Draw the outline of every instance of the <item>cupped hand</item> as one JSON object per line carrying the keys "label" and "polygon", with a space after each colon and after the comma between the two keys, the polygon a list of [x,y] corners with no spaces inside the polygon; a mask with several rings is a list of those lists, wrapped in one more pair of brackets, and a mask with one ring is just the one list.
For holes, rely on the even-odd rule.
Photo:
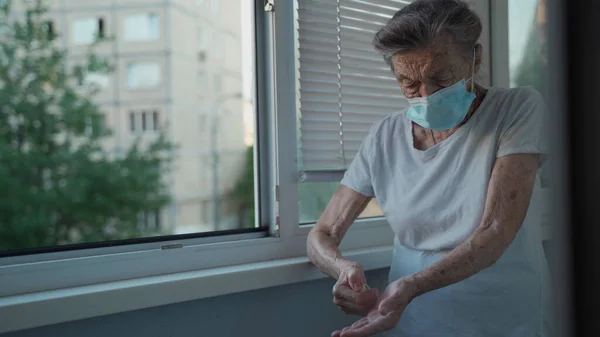
{"label": "cupped hand", "polygon": [[333,289],[333,302],[344,312],[348,314],[365,315],[377,304],[379,298],[379,294],[377,289],[368,290],[366,279],[362,266],[358,263],[350,262],[343,267],[339,277]]}
{"label": "cupped hand", "polygon": [[383,293],[377,304],[368,312],[367,316],[359,320],[352,325],[332,333],[332,337],[366,337],[390,330],[398,324],[400,318],[406,307],[416,295],[416,289],[409,283],[401,279],[390,284]]}

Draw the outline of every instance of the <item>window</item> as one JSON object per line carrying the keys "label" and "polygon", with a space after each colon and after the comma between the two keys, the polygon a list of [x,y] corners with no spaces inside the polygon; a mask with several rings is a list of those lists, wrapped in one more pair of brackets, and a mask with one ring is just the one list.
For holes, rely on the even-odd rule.
{"label": "window", "polygon": [[[341,141],[328,119],[310,119],[311,110],[332,113],[309,95],[296,100],[295,58],[299,55],[304,68],[310,60],[304,53],[310,45],[302,43],[298,54],[294,51],[295,14],[292,1],[277,2],[282,19],[266,20],[259,2],[244,1],[239,4],[243,19],[226,11],[197,11],[198,18],[180,12],[183,18],[170,28],[174,37],[194,32],[201,19],[207,31],[227,31],[232,37],[227,54],[246,56],[249,61],[232,68],[225,57],[207,57],[206,73],[199,73],[198,83],[206,83],[206,95],[200,99],[194,87],[197,47],[195,43],[181,47],[186,58],[167,53],[151,61],[146,54],[130,55],[92,53],[97,59],[113,65],[124,84],[111,87],[111,99],[75,91],[67,104],[39,108],[35,100],[5,104],[2,110],[15,114],[11,128],[14,139],[0,139],[15,145],[2,147],[16,152],[0,156],[0,181],[9,181],[22,194],[0,194],[0,204],[10,208],[0,208],[0,297],[159,275],[244,264],[305,255],[306,226],[300,226],[300,219],[317,218],[320,204],[305,207],[316,209],[303,218],[297,212],[298,205],[307,201],[298,199],[298,185],[302,184],[313,195],[319,188],[310,184],[338,184],[339,178],[321,180],[320,171],[337,174],[344,169],[337,157],[328,159],[337,166],[319,167],[308,147],[311,135],[335,136],[336,141],[324,143],[323,152]],[[342,140],[349,160],[354,145],[376,117],[355,113],[349,108],[364,96],[351,97],[352,92],[365,94],[371,104],[371,83],[357,81],[355,87],[344,87],[341,113],[345,130]],[[389,229],[381,219],[369,218],[355,225],[346,236],[346,248],[354,249],[391,244]],[[124,40],[141,41],[159,37],[159,17],[155,14],[128,15],[126,10],[115,8],[115,17],[125,17]],[[335,56],[332,62],[312,70],[323,78],[307,77],[311,69],[301,68],[300,87],[301,94],[321,90],[325,100],[331,99],[327,86],[319,86],[320,80],[327,85],[332,71],[337,81],[339,60]],[[100,138],[83,135],[87,117],[101,112],[108,104],[115,119]],[[61,124],[44,132],[19,132],[24,125],[34,125],[28,110],[51,120],[59,113]],[[38,56],[16,50],[15,69],[29,71],[33,77],[43,68]],[[83,36],[71,33],[68,39],[88,43],[95,32],[108,23],[81,20]],[[26,143],[47,141],[49,154],[40,157],[23,149]],[[76,86],[66,66],[59,75],[66,81],[48,84],[48,90]],[[41,91],[25,86],[18,88],[0,87],[0,96],[18,89],[22,97],[38,95]],[[60,64],[87,63],[70,48],[61,57]],[[75,146],[51,143],[64,134],[80,136]],[[331,31],[319,31],[311,45],[328,45]],[[300,35],[325,25],[307,25],[300,17]],[[206,50],[219,50],[222,40],[210,39]],[[244,124],[245,113],[254,116],[250,127]],[[368,34],[359,30],[356,34],[362,44]],[[304,173],[310,178],[299,184],[298,173]],[[315,201],[328,200],[328,188]],[[30,170],[30,162],[36,162],[41,170]],[[312,124],[320,124],[330,133],[323,133]],[[204,0],[215,9],[220,4],[216,1]],[[366,70],[379,74],[377,67],[368,65]],[[153,137],[133,137],[149,131]],[[296,123],[297,106],[300,110],[300,125]],[[344,67],[342,75],[353,76]],[[162,91],[139,90],[160,87]],[[295,165],[300,158],[304,166]]]}
{"label": "window", "polygon": [[155,88],[159,86],[161,82],[161,69],[159,64],[154,62],[138,62],[134,63],[130,63],[127,67],[127,85],[129,89],[142,89]]}
{"label": "window", "polygon": [[158,130],[160,129],[159,114],[156,110],[152,112],[152,127],[154,130]]}
{"label": "window", "polygon": [[94,43],[97,39],[105,36],[104,26],[104,19],[99,17],[92,17],[88,18],[77,19],[73,22],[71,31],[72,37],[72,43],[76,45],[86,45]]}
{"label": "window", "polygon": [[547,67],[546,28],[546,0],[526,0],[522,1],[514,0],[509,0],[509,56],[510,82],[511,86],[532,86],[542,93],[546,92],[544,76]]}
{"label": "window", "polygon": [[80,89],[85,90],[91,89],[94,90],[99,89],[97,90],[105,89],[108,87],[110,79],[109,75],[104,73],[89,73],[84,76],[80,78],[78,78],[77,83]]}
{"label": "window", "polygon": [[[525,86],[532,86],[543,95],[548,94],[546,75],[548,74],[547,59],[548,52],[547,47],[547,35],[546,0],[509,0],[508,5],[509,60],[510,82],[510,87]],[[542,187],[548,188],[552,185],[549,179],[549,173],[545,166],[541,166],[540,173]]]}
{"label": "window", "polygon": [[153,232],[160,231],[160,222],[161,212],[156,210],[146,211],[138,213],[138,227],[141,231],[148,232]]}
{"label": "window", "polygon": [[131,132],[157,131],[160,129],[159,120],[159,115],[158,111],[154,110],[155,111],[141,111],[139,112],[133,111],[129,113],[129,120],[130,126],[129,128]]}
{"label": "window", "polygon": [[42,29],[47,35],[48,36],[52,36],[55,34],[54,27],[54,23],[51,21],[47,21],[42,24]]}
{"label": "window", "polygon": [[159,16],[154,13],[148,13],[144,14],[129,15],[125,20],[125,24],[124,37],[125,41],[150,41],[158,39],[160,36],[160,23]]}
{"label": "window", "polygon": [[[343,0],[336,6],[321,4],[310,4],[299,1],[298,6],[299,103],[298,129],[299,139],[299,167],[301,182],[298,192],[301,222],[313,222],[319,217],[337,187],[344,172],[353,159],[373,123],[407,105],[389,68],[371,46],[373,35],[402,5],[394,6],[378,5],[378,1],[368,5]],[[381,212],[374,201],[361,216],[381,216]],[[331,18],[339,16],[340,20],[332,22]],[[321,15],[313,15],[318,10]]]}

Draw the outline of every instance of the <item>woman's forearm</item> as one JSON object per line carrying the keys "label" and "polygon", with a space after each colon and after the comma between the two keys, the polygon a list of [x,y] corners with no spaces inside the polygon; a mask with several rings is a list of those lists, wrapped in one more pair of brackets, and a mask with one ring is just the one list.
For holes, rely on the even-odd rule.
{"label": "woman's forearm", "polygon": [[508,247],[512,241],[515,233],[511,233],[506,230],[500,230],[498,225],[491,225],[486,227],[480,228],[467,240],[462,244],[457,247],[442,259],[421,271],[407,277],[406,281],[412,284],[415,291],[414,296],[418,296],[425,293],[462,281],[491,266],[497,261]]}
{"label": "woman's forearm", "polygon": [[348,229],[361,212],[365,209],[371,198],[362,195],[345,186],[341,185],[335,193],[326,209],[315,226],[310,232],[307,239],[307,254],[310,260],[320,269],[329,276],[339,279],[340,272],[353,263],[344,258],[339,249],[340,243]]}
{"label": "woman's forearm", "polygon": [[307,251],[309,259],[322,271],[326,274],[338,280],[341,271],[350,261],[346,260],[341,253],[339,249],[339,239],[334,237],[327,233],[319,230],[314,230],[310,232],[307,243]]}
{"label": "woman's forearm", "polygon": [[494,264],[501,256],[511,243],[517,234],[526,216],[532,194],[539,160],[537,154],[520,154],[505,156],[497,159],[491,175],[482,223],[471,236],[442,259],[421,271],[407,277],[407,281],[413,284],[417,290],[415,296],[453,284],[463,280]]}

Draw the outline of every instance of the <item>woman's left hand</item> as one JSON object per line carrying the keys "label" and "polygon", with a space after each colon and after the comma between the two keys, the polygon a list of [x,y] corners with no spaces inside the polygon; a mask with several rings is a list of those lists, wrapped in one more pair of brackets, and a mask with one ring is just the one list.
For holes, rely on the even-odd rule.
{"label": "woman's left hand", "polygon": [[398,323],[402,314],[407,306],[417,294],[417,289],[412,282],[402,279],[390,283],[382,295],[378,304],[369,312],[367,316],[357,321],[351,326],[346,327],[342,330],[338,330],[332,333],[332,337],[368,337],[394,328]]}

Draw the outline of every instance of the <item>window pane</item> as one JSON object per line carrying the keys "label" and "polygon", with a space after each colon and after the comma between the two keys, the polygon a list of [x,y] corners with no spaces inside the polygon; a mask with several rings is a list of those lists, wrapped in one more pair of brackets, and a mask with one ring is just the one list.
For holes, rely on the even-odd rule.
{"label": "window pane", "polygon": [[[340,185],[338,182],[316,182],[312,183],[303,183],[299,184],[299,192],[298,196],[299,202],[299,220],[300,224],[309,224],[317,221],[327,206],[334,193]],[[383,214],[375,199],[373,199],[359,216],[359,218],[379,217],[383,215]]]}
{"label": "window pane", "polygon": [[543,76],[546,72],[547,64],[546,31],[546,21],[545,0],[509,0],[509,61],[511,86],[532,86],[542,93],[545,93],[544,82]]}
{"label": "window pane", "polygon": [[[48,27],[40,24],[35,34],[6,34],[0,39],[1,49],[16,49],[14,60],[0,63],[0,73],[30,82],[18,87],[0,86],[0,97],[5,97],[0,112],[0,190],[11,193],[0,193],[0,251],[82,243],[254,227],[254,170],[253,153],[254,135],[254,71],[252,58],[254,35],[251,1],[225,1],[213,12],[197,6],[194,1],[181,1],[175,8],[170,1],[146,3],[140,13],[132,12],[131,2],[117,2],[110,10],[82,0],[75,9],[70,0],[46,2],[51,8],[54,34],[47,34]],[[206,32],[227,32],[228,42],[213,38],[207,33],[200,47],[195,33],[198,26]],[[95,36],[109,27],[118,27],[111,38],[90,46],[82,49],[75,46],[94,43]],[[161,20],[166,12],[174,24],[167,30],[161,30]],[[43,22],[49,14],[32,10],[33,22]],[[11,13],[11,17],[23,27],[27,24],[23,13]],[[48,49],[38,53],[25,53],[25,47],[35,45]],[[211,51],[221,49],[221,43],[228,43],[227,52],[216,57]],[[39,105],[39,101],[58,103],[54,105]],[[50,38],[58,39],[52,43],[39,43]],[[27,101],[7,97],[30,97]],[[87,86],[103,90],[81,90]],[[103,123],[104,115],[111,123]],[[137,41],[146,41],[142,48]]]}
{"label": "window pane", "polygon": [[149,41],[158,39],[160,35],[160,20],[158,15],[153,13],[143,13],[145,14],[130,15],[125,20],[125,24],[124,37],[126,41]]}
{"label": "window pane", "polygon": [[73,44],[80,45],[90,44],[93,43],[98,35],[98,30],[99,26],[97,18],[91,17],[93,18],[88,18],[78,19],[73,22],[72,27],[72,38]]}
{"label": "window pane", "polygon": [[[548,73],[547,62],[547,49],[546,0],[509,0],[509,53],[510,83],[511,87],[524,86],[532,86],[543,95],[547,94],[547,85],[546,74]],[[551,182],[548,181],[548,172],[545,166],[541,166],[540,173],[542,187],[547,188],[551,187]]]}
{"label": "window pane", "polygon": [[159,63],[149,63],[145,62],[143,63],[132,63],[128,65],[127,74],[127,82],[130,89],[152,88],[159,85],[161,80],[161,69]]}

